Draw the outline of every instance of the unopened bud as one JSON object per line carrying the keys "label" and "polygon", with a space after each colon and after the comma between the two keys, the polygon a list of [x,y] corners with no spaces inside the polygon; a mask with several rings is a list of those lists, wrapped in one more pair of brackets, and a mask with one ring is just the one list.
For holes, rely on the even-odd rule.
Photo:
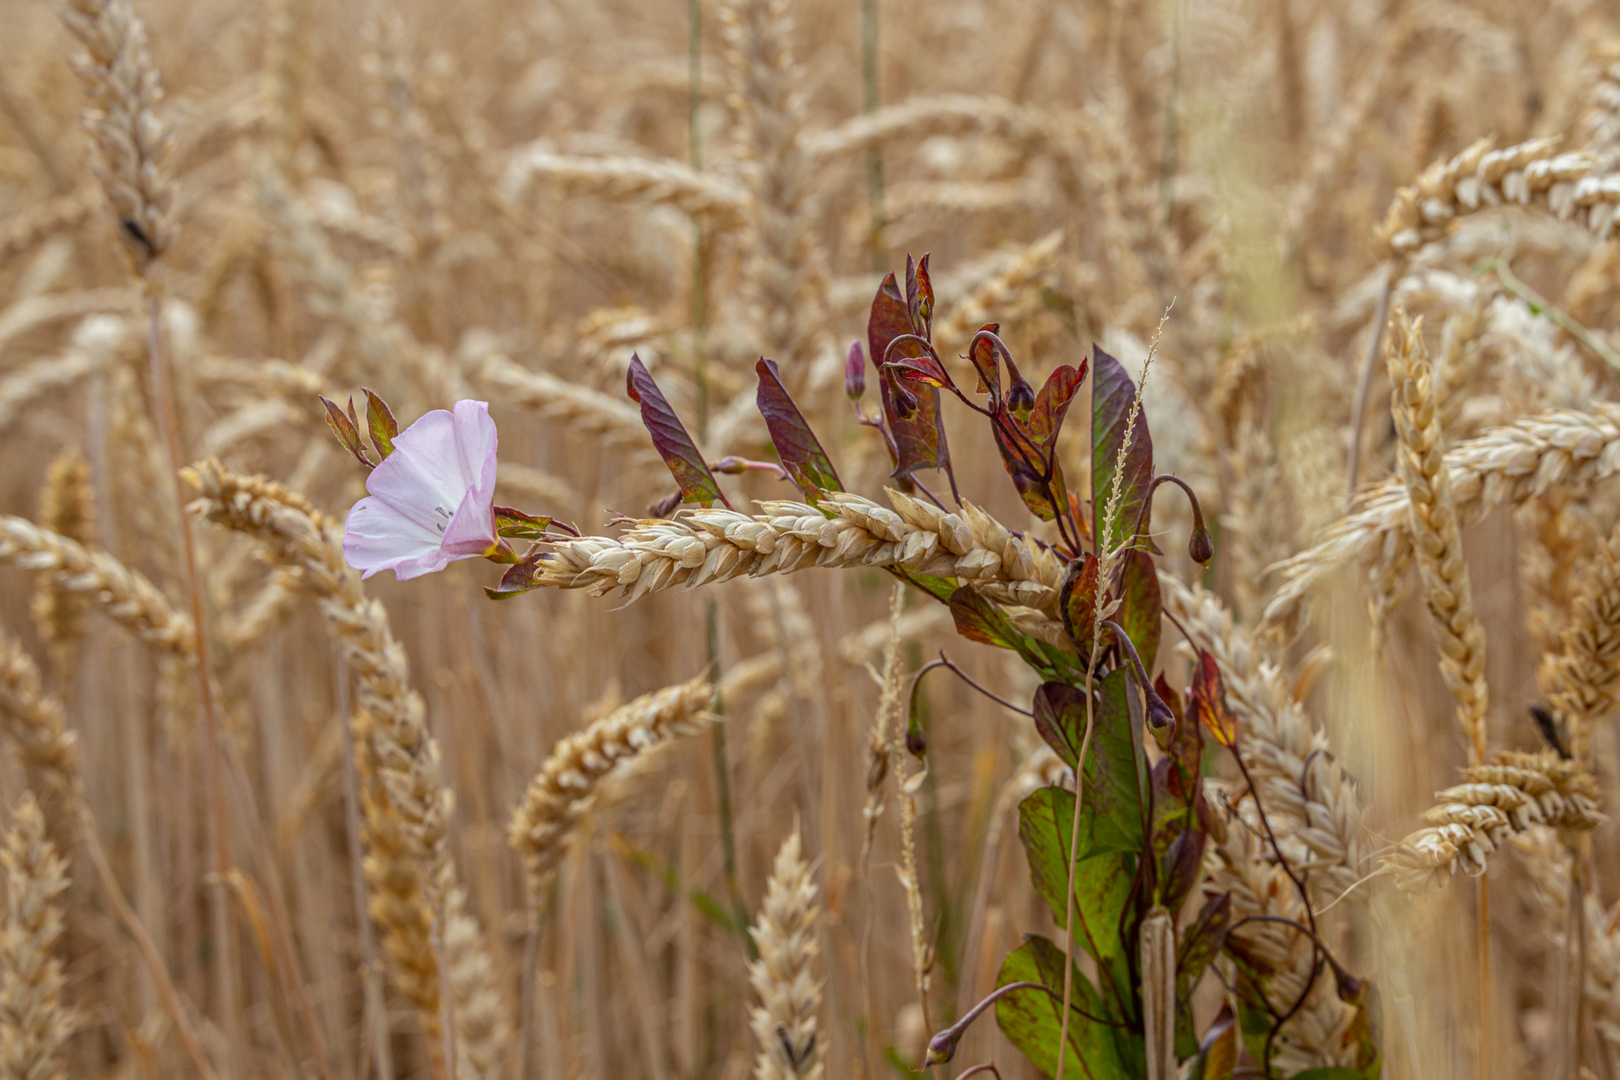
{"label": "unopened bud", "polygon": [[859,402],[864,395],[866,365],[864,353],[859,340],[852,342],[846,357],[845,368],[845,393],[854,402]]}

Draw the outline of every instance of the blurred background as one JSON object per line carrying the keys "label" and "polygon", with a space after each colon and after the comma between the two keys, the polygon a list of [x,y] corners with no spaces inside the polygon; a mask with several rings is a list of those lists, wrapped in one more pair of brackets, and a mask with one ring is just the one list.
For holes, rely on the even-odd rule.
{"label": "blurred background", "polygon": [[[931,252],[939,351],[954,358],[981,324],[994,321],[1032,382],[1101,344],[1136,374],[1172,301],[1145,395],[1158,466],[1191,482],[1216,529],[1217,560],[1202,579],[1254,630],[1278,579],[1264,568],[1306,547],[1347,508],[1353,445],[1364,485],[1392,476],[1394,434],[1379,362],[1356,439],[1351,406],[1392,263],[1374,233],[1397,190],[1484,136],[1620,151],[1620,8],[1581,0],[1092,2],[939,0],[234,3],[139,0],[167,125],[175,243],[161,261],[161,314],[175,379],[183,455],[278,479],[341,518],[365,477],[328,435],[316,396],[379,390],[403,424],[463,397],[487,400],[501,432],[500,501],[600,532],[674,490],[622,389],[638,353],[710,455],[771,456],[754,404],[754,360],[772,356],[852,491],[881,499],[889,458],[843,396],[843,360],[883,275]],[[921,1059],[927,1028],[916,990],[893,791],[866,856],[869,749],[889,621],[890,579],[878,571],[812,571],[618,603],[549,590],[492,603],[499,568],[472,561],[420,582],[370,581],[404,647],[456,800],[450,842],[508,1014],[517,1013],[527,904],[506,821],[555,742],[635,697],[704,673],[710,599],[723,669],[775,655],[782,663],[729,700],[722,723],[736,874],[728,883],[711,733],[681,739],[611,780],[577,834],[549,901],[537,961],[533,1074],[549,1077],[747,1077],[756,1056],[740,912],[753,919],[778,845],[797,827],[821,895],[819,1051],[829,1077],[902,1076]],[[0,627],[39,663],[79,737],[89,797],[117,876],[228,1075],[373,1075],[386,1054],[396,1076],[431,1075],[433,1052],[358,919],[342,734],[350,686],[314,607],[240,538],[197,526],[222,725],[252,789],[227,795],[238,1023],[225,1023],[211,989],[221,951],[206,913],[203,746],[190,666],[63,602],[23,559],[0,574]],[[88,100],[67,59],[77,48],[51,3],[2,0],[0,21],[0,508],[105,549],[185,607],[177,519],[147,384],[142,302],[75,118]],[[1527,295],[1540,296],[1609,349],[1620,346],[1616,246],[1550,214],[1475,214],[1403,262],[1396,292],[1459,374],[1444,433],[1460,441],[1523,415],[1611,396],[1615,371]],[[924,684],[931,766],[915,797],[933,1027],[980,999],[1023,932],[1055,933],[1014,838],[1038,740],[1028,722],[940,675]],[[1273,653],[1363,789],[1372,848],[1401,836],[1465,759],[1420,600],[1380,591],[1375,635],[1364,581],[1346,565],[1305,638]],[[1340,926],[1359,971],[1382,978],[1376,936],[1407,950],[1399,1007],[1420,1036],[1418,1069],[1392,1052],[1388,1076],[1536,1075],[1551,1043],[1547,935],[1513,870],[1493,869],[1497,951],[1493,1044],[1478,1040],[1470,888],[1392,905],[1386,924],[1347,901]],[[1578,566],[1615,521],[1602,489],[1490,515],[1467,535],[1477,605],[1488,631],[1494,741],[1537,747],[1527,712]],[[63,939],[71,1076],[166,1076],[189,1067],[136,950],[76,857]],[[956,638],[945,610],[913,594],[900,621],[907,671],[944,649],[990,689],[1023,703],[1036,684],[1009,656]],[[975,416],[946,405],[958,487],[1010,528],[1032,525]],[[321,1054],[312,1049],[256,910],[279,887]],[[985,1018],[943,1075],[989,1060],[1007,1077],[1035,1074]],[[1181,499],[1159,501],[1165,572],[1192,579]],[[794,498],[788,485],[754,474],[724,480],[736,497]],[[1072,477],[1085,475],[1083,421],[1065,436]],[[8,760],[0,789],[11,806],[26,775]],[[1179,684],[1185,663],[1167,647],[1160,662]],[[279,885],[249,855],[262,841]],[[1601,831],[1598,865],[1620,870]]]}

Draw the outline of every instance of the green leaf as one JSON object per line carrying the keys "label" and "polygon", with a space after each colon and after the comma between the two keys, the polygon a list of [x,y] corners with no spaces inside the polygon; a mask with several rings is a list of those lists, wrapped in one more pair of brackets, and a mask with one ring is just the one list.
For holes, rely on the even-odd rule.
{"label": "green leaf", "polygon": [[[1053,993],[1032,989],[1011,992],[996,1003],[998,1025],[1012,1044],[1046,1075],[1055,1075],[1060,1051],[1062,999],[1065,957],[1057,945],[1042,937],[1031,935],[1020,948],[1006,958],[998,975],[997,987],[1023,981],[1043,983]],[[1121,1059],[1112,1028],[1089,1017],[1104,1017],[1105,1009],[1095,988],[1082,972],[1072,971],[1072,999],[1067,1046],[1061,1048],[1065,1058],[1065,1075],[1080,1080],[1117,1080],[1134,1075]]]}
{"label": "green leaf", "polygon": [[1124,560],[1121,582],[1121,607],[1117,619],[1135,647],[1145,671],[1152,673],[1161,634],[1162,620],[1161,593],[1156,566],[1151,556],[1144,551],[1134,550]]}
{"label": "green leaf", "polygon": [[[1054,786],[1038,789],[1019,805],[1019,835],[1025,849],[1032,881],[1037,891],[1046,901],[1059,928],[1067,927],[1065,895],[1068,885],[1068,863],[1069,841],[1073,825],[1074,793]],[[1082,842],[1089,838],[1089,822],[1082,821]]]}
{"label": "green leaf", "polygon": [[361,388],[367,399],[367,417],[369,433],[372,443],[381,459],[386,459],[394,450],[392,439],[398,434],[398,425],[387,404],[382,398],[367,388]]}
{"label": "green leaf", "polygon": [[1129,542],[1138,530],[1149,529],[1148,501],[1153,475],[1152,443],[1144,412],[1139,411],[1134,424],[1121,479],[1120,497],[1110,516],[1108,506],[1132,407],[1137,389],[1118,361],[1094,345],[1092,372],[1092,491],[1094,511],[1093,533],[1099,552]]}
{"label": "green leaf", "polygon": [[1143,743],[1143,716],[1136,692],[1129,683],[1129,669],[1121,667],[1100,681],[1095,709],[1092,753],[1095,760],[1095,777],[1088,760],[1086,791],[1095,794],[1096,821],[1093,836],[1094,850],[1140,851],[1146,842],[1150,776]]}
{"label": "green leaf", "polygon": [[948,601],[958,633],[972,641],[1014,650],[1033,668],[1045,678],[1075,677],[1074,656],[1023,634],[999,608],[966,585],[955,590]]}
{"label": "green leaf", "polygon": [[901,567],[890,569],[894,574],[909,585],[929,595],[943,603],[948,603],[959,587],[955,579],[922,574]]}
{"label": "green leaf", "polygon": [[783,466],[800,489],[808,503],[814,506],[822,493],[844,491],[833,464],[781,380],[777,362],[763,357],[756,362],[758,381],[756,404],[767,425],[768,431]]}
{"label": "green leaf", "polygon": [[326,423],[342,446],[362,464],[369,468],[374,467],[374,463],[368,457],[361,439],[352,397],[348,403],[347,413],[333,401],[323,395],[318,397],[326,411]]}
{"label": "green leaf", "polygon": [[547,529],[553,519],[549,517],[535,517],[510,507],[494,506],[493,510],[497,532],[502,537],[521,539],[545,539]]}
{"label": "green leaf", "polygon": [[708,507],[717,502],[730,506],[697,446],[638,356],[632,355],[627,374],[627,395],[639,404],[642,421],[652,438],[655,447],[678,484],[684,501]]}

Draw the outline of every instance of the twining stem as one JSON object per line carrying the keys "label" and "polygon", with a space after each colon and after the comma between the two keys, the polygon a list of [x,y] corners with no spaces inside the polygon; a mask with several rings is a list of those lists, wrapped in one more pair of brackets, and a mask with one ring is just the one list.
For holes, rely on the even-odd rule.
{"label": "twining stem", "polygon": [[205,816],[208,859],[209,905],[213,952],[214,982],[219,1014],[227,1045],[226,1074],[231,1076],[241,1059],[240,1008],[236,995],[227,872],[230,861],[221,771],[218,721],[211,680],[212,669],[193,532],[186,508],[187,492],[179,471],[182,457],[176,413],[161,347],[160,287],[150,266],[145,273],[149,375],[152,403],[163,436],[173,488],[175,514],[181,540],[185,588],[195,636],[195,665],[204,735],[205,796],[209,807]]}
{"label": "twining stem", "polygon": [[1073,880],[1079,840],[1082,801],[1084,790],[1083,769],[1093,735],[1095,715],[1093,696],[1093,682],[1100,649],[1100,633],[1094,632],[1085,680],[1086,724],[1075,765],[1075,796],[1068,853],[1068,884],[1065,901],[1065,955],[1064,987],[1056,1080],[1063,1080],[1067,1054],[1070,1005],[1073,999],[1073,961],[1075,908]]}

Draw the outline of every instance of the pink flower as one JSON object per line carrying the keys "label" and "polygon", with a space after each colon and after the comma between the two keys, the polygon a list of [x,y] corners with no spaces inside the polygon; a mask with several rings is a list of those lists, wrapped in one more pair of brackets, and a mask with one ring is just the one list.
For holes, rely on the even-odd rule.
{"label": "pink flower", "polygon": [[346,562],[367,577],[383,570],[393,570],[398,581],[441,570],[453,561],[482,556],[497,542],[493,503],[497,463],[497,432],[485,401],[457,401],[452,412],[438,409],[427,413],[393,439],[393,452],[372,470],[366,482],[369,496],[357,502],[348,515],[343,545]]}

